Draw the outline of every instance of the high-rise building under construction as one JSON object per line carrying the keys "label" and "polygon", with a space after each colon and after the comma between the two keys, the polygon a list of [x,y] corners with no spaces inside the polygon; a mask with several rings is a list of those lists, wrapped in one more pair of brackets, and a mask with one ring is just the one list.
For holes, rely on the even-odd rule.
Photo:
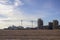
{"label": "high-rise building under construction", "polygon": [[59,26],[58,20],[53,20],[53,29],[58,29],[58,24]]}
{"label": "high-rise building under construction", "polygon": [[43,29],[43,20],[42,19],[38,19],[38,27],[39,29]]}

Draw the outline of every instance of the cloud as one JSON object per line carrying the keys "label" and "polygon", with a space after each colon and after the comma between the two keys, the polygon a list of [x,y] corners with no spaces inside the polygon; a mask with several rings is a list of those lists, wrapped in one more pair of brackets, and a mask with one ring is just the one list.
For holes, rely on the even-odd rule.
{"label": "cloud", "polygon": [[[8,1],[10,0],[7,0],[3,1],[5,0],[0,0],[0,28],[3,29],[1,28],[6,28],[10,25],[16,25],[16,26],[20,25],[21,18],[23,20],[24,20],[28,18],[28,17],[25,16],[23,11],[21,9],[17,9],[19,5],[20,6],[23,6],[25,4],[23,3],[19,0],[16,0],[12,3],[14,4],[9,5],[11,4],[8,4]],[[25,26],[30,25],[32,24],[29,22],[23,22],[23,26],[27,27]]]}
{"label": "cloud", "polygon": [[[9,18],[16,18],[14,17],[18,16],[19,13],[21,17],[22,16],[22,12],[19,10],[18,12],[17,10],[17,6],[21,6],[23,3],[21,1],[17,0],[14,1],[14,5],[10,5],[4,4],[2,3],[7,3],[5,2],[9,0],[7,0],[3,1],[5,0],[0,0],[1,4],[0,2],[0,14],[3,15],[7,16]],[[16,16],[16,14],[17,14],[17,15]]]}
{"label": "cloud", "polygon": [[[6,5],[0,4],[0,15],[3,15],[7,17],[14,15],[12,14],[13,10],[13,7],[9,5]],[[4,18],[5,18],[5,17],[4,16]]]}
{"label": "cloud", "polygon": [[[14,5],[12,4],[13,5],[8,5],[8,0],[0,0],[0,22],[1,20],[0,24],[0,28],[8,27],[8,25],[15,25],[13,24],[18,25],[20,24],[17,24],[21,22],[13,22],[11,21],[22,19],[23,18],[23,14],[22,16],[23,13],[19,10],[19,12],[17,8],[19,6],[22,6],[23,3],[21,1],[17,0],[14,1]],[[2,25],[3,25],[3,26],[2,27]]]}
{"label": "cloud", "polygon": [[15,0],[14,2],[14,6],[24,5],[24,3],[23,3],[19,0]]}
{"label": "cloud", "polygon": [[4,3],[8,2],[8,0],[0,0],[0,3]]}

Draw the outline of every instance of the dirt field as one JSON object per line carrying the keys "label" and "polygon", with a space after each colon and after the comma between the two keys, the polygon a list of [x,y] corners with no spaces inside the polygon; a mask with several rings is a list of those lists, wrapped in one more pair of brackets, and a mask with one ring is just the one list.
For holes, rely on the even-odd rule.
{"label": "dirt field", "polygon": [[60,40],[60,30],[0,30],[0,40]]}

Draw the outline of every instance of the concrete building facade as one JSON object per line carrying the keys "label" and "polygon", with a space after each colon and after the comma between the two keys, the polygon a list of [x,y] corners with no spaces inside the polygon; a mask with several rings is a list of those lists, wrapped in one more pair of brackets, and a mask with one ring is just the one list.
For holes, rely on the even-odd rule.
{"label": "concrete building facade", "polygon": [[38,19],[38,27],[39,29],[43,29],[43,20],[42,19]]}
{"label": "concrete building facade", "polygon": [[58,27],[59,23],[58,20],[53,20],[53,29],[58,29]]}
{"label": "concrete building facade", "polygon": [[49,29],[53,29],[53,22],[49,22],[48,30]]}

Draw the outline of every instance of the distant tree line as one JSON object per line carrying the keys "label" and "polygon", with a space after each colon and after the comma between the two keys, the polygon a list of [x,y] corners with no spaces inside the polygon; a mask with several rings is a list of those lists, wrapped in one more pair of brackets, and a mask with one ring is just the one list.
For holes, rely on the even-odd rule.
{"label": "distant tree line", "polygon": [[14,25],[10,26],[8,28],[4,28],[4,30],[23,30],[30,29],[28,30],[33,29],[37,29],[37,27],[33,28],[29,27],[24,28],[23,26],[17,26]]}

